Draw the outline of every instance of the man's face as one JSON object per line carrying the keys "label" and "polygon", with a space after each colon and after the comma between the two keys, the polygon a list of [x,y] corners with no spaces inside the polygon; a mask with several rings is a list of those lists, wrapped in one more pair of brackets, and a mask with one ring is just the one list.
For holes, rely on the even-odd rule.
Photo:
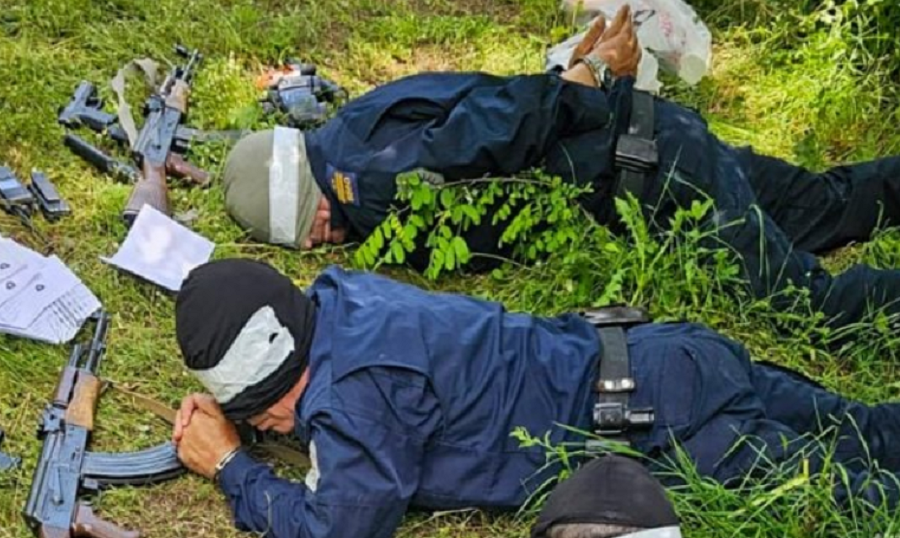
{"label": "man's face", "polygon": [[[245,323],[221,359],[215,367],[193,372],[220,403],[225,407],[241,396],[246,388],[273,378],[284,363],[296,350],[295,340],[289,328],[282,323],[271,306],[267,305],[257,310]],[[265,402],[269,407],[248,421],[254,426],[264,430],[273,429],[280,432],[290,432],[293,428],[294,405],[297,399],[295,390],[291,390],[273,405]]]}
{"label": "man's face", "polygon": [[290,393],[277,403],[262,413],[248,419],[249,424],[259,431],[274,431],[281,434],[288,434],[294,431],[295,415],[293,401],[289,403],[284,401],[290,397]]}
{"label": "man's face", "polygon": [[342,243],[346,240],[346,230],[342,229],[335,229],[331,228],[331,216],[330,205],[326,197],[322,196],[319,201],[316,213],[309,236],[304,243],[303,248],[307,250],[324,243],[333,243],[337,244]]}

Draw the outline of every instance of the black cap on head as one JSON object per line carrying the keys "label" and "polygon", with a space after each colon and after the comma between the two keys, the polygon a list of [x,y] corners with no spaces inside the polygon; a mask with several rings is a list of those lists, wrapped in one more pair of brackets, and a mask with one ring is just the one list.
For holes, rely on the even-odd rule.
{"label": "black cap on head", "polygon": [[679,523],[673,507],[662,486],[645,467],[635,460],[615,455],[606,455],[584,465],[569,478],[557,486],[550,495],[532,530],[532,538],[544,538],[552,526],[568,524],[596,524],[648,529],[667,527],[677,527]]}
{"label": "black cap on head", "polygon": [[228,417],[234,420],[242,420],[258,414],[272,406],[296,385],[308,363],[308,355],[315,328],[315,305],[292,281],[267,264],[253,260],[232,259],[212,262],[196,267],[184,282],[176,301],[176,335],[186,366],[216,398]]}

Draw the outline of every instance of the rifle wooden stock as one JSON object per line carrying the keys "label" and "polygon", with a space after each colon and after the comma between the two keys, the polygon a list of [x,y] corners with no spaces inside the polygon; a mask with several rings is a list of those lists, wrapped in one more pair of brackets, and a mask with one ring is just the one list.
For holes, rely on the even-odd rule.
{"label": "rifle wooden stock", "polygon": [[98,378],[85,372],[81,372],[78,377],[74,390],[73,396],[66,412],[66,423],[83,427],[89,431],[93,431],[95,411],[100,395],[102,384]]}
{"label": "rifle wooden stock", "polygon": [[88,506],[79,503],[72,528],[72,536],[77,537],[106,538],[140,538],[140,533],[135,531],[127,531],[113,524],[96,517]]}
{"label": "rifle wooden stock", "polygon": [[202,169],[190,163],[178,154],[171,152],[167,158],[166,166],[169,173],[180,178],[187,178],[199,186],[204,187],[208,186],[210,179],[209,173]]}
{"label": "rifle wooden stock", "polygon": [[165,166],[155,166],[145,160],[142,176],[135,185],[123,213],[123,217],[129,227],[137,216],[144,205],[148,204],[164,214],[169,216],[169,209],[167,195],[166,173]]}

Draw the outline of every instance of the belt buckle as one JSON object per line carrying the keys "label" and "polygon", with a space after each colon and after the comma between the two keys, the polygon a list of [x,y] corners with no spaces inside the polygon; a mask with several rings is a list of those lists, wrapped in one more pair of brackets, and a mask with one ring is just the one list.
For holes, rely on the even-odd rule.
{"label": "belt buckle", "polygon": [[658,163],[658,153],[657,146],[655,141],[628,134],[623,134],[618,137],[616,145],[616,161],[618,165],[624,168],[638,172],[645,172],[653,169]]}

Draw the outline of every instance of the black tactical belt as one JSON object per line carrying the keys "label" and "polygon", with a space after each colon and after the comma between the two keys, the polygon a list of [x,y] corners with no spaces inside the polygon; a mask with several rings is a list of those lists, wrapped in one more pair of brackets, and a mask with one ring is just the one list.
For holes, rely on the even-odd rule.
{"label": "black tactical belt", "polygon": [[638,199],[642,199],[648,174],[655,170],[658,164],[658,152],[654,136],[655,122],[654,98],[651,94],[636,90],[632,92],[632,109],[627,133],[619,135],[616,145],[616,166],[619,172],[614,191],[615,197],[624,198],[626,193],[630,193]]}
{"label": "black tactical belt", "polygon": [[[643,309],[628,307],[612,307],[587,312],[583,315],[587,321],[596,327],[602,346],[602,352],[599,358],[599,373],[594,389],[598,393],[593,415],[595,434],[601,438],[628,444],[626,433],[635,428],[646,428],[652,426],[654,419],[653,408],[633,409],[629,406],[630,393],[635,390],[635,382],[631,375],[630,361],[624,328],[651,321],[649,314]],[[603,443],[597,440],[589,440],[587,444],[588,451]]]}

